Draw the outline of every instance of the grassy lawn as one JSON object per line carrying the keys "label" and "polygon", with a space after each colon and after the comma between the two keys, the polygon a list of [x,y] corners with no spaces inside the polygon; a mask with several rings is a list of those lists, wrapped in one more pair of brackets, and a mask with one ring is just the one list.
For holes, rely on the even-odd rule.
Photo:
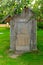
{"label": "grassy lawn", "polygon": [[8,51],[10,43],[10,30],[7,28],[0,28],[0,33],[3,33],[1,34],[0,35],[0,56],[4,56],[2,57],[0,57],[0,65],[43,65],[43,30],[38,30],[37,33],[38,33],[37,36],[37,43],[38,49],[39,51],[37,53],[31,52],[23,54],[17,58],[15,59],[10,58],[8,55]]}

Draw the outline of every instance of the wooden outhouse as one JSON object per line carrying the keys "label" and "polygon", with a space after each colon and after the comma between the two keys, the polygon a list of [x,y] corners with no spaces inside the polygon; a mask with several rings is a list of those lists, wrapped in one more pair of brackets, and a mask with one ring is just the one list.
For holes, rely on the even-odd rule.
{"label": "wooden outhouse", "polygon": [[23,52],[27,51],[26,52],[28,51],[37,50],[37,46],[36,37],[37,23],[35,18],[33,17],[35,16],[31,9],[29,8],[24,8],[21,14],[17,15],[17,14],[13,16],[10,22],[10,49],[14,51],[25,51]]}

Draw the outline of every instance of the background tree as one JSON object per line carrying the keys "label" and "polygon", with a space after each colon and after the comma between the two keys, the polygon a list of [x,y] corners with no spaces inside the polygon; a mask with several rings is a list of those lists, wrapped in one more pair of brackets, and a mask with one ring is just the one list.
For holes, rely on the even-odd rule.
{"label": "background tree", "polygon": [[[15,13],[16,14],[20,14],[24,7],[25,6],[29,7],[28,6],[30,7],[30,9],[31,7],[34,12],[35,14],[36,12],[36,19],[39,21],[43,21],[43,0],[0,0],[0,19],[1,21],[4,17],[5,19],[5,15],[6,17],[9,13],[11,16]],[[16,8],[16,11],[14,13],[14,9]]]}

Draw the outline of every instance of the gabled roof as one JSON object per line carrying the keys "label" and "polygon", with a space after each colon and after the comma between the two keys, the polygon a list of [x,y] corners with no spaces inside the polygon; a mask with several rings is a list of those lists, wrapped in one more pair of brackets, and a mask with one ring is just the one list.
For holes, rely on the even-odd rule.
{"label": "gabled roof", "polygon": [[[10,14],[8,14],[1,22],[5,21],[6,20],[10,17],[11,17]],[[28,7],[29,10],[30,11],[34,14],[34,12],[29,8]],[[26,9],[27,7],[23,8]],[[15,7],[14,12],[16,9]],[[9,19],[11,20],[13,18]],[[13,16],[12,15],[12,17],[13,17]]]}
{"label": "gabled roof", "polygon": [[[2,22],[6,20],[7,18],[12,17],[10,16],[12,15],[8,14],[0,21]],[[16,9],[15,7],[14,12]]]}
{"label": "gabled roof", "polygon": [[10,15],[8,15],[3,19],[2,20],[1,22],[5,21]]}

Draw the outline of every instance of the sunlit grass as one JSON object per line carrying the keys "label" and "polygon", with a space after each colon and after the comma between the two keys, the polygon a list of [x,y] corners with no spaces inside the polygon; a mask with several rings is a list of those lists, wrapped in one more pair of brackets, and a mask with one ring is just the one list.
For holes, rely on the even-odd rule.
{"label": "sunlit grass", "polygon": [[38,30],[37,33],[37,40],[38,52],[34,53],[35,52],[30,52],[22,54],[22,55],[15,59],[9,58],[8,54],[8,50],[10,46],[10,29],[8,28],[0,28],[0,33],[4,33],[2,34],[0,34],[0,56],[2,56],[2,58],[0,58],[0,65],[43,65],[43,30]]}

